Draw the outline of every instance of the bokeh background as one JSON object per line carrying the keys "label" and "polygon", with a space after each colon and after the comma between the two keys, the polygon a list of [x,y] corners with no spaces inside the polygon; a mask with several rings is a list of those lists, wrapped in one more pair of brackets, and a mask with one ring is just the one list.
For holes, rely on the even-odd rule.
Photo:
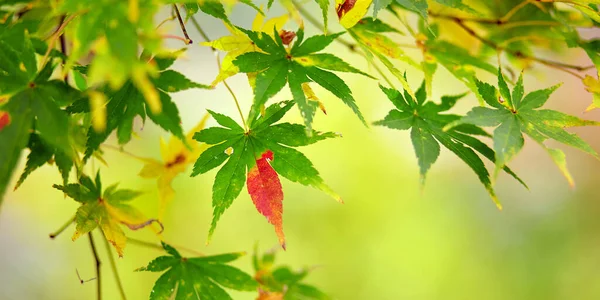
{"label": "bokeh background", "polygon": [[[344,137],[325,141],[301,149],[313,162],[326,182],[343,197],[345,204],[341,205],[319,191],[282,179],[284,190],[284,221],[288,251],[279,251],[277,262],[295,267],[313,269],[307,280],[337,299],[600,299],[600,161],[568,147],[558,146],[566,152],[569,166],[576,181],[576,188],[572,190],[545,152],[528,138],[524,150],[510,165],[529,184],[528,191],[503,173],[496,182],[497,192],[505,208],[499,212],[472,171],[454,155],[444,150],[428,175],[426,186],[420,189],[417,164],[408,133],[379,127],[365,128],[346,106],[323,89],[316,87],[316,91],[327,108],[328,115],[318,114],[314,126],[317,130],[341,132]],[[33,173],[20,189],[6,195],[0,213],[0,299],[94,299],[95,281],[80,285],[75,269],[84,280],[95,276],[92,254],[86,237],[72,243],[73,226],[53,241],[47,235],[73,216],[78,204],[50,186],[61,181],[55,168],[47,166]],[[216,170],[195,178],[182,174],[172,183],[177,193],[166,214],[164,238],[170,243],[208,254],[247,250],[248,254],[234,264],[251,273],[251,253],[256,242],[262,250],[277,248],[277,240],[272,227],[255,209],[245,189],[221,220],[210,245],[204,245],[212,214],[211,189]],[[537,66],[526,73],[525,82],[527,91],[565,82],[549,101],[547,107],[599,121],[600,112],[582,113],[592,100],[577,77]],[[133,203],[149,216],[156,216],[158,196],[155,181],[136,176],[143,164],[121,153],[108,149],[105,156],[108,166],[95,162],[93,168],[100,169],[105,183],[121,182],[121,186],[147,192]],[[174,94],[186,130],[194,126],[208,108],[231,116],[239,122],[233,101],[222,84],[213,91],[193,90]],[[158,273],[132,273],[163,252],[129,243],[117,265],[129,299],[147,299]],[[210,49],[197,45],[203,39],[192,27],[187,26],[195,45],[190,47],[185,58],[176,62],[174,68],[196,81],[210,83],[219,71]],[[392,106],[379,89],[376,81],[353,75],[342,74],[367,119],[373,121],[384,117]],[[141,156],[159,158],[159,138],[169,136],[152,124],[137,123],[139,138],[127,145],[124,150]],[[434,97],[465,92],[466,87],[440,68],[434,80]],[[101,235],[95,233],[103,265],[103,288],[105,299],[119,299]],[[247,112],[252,98],[251,91],[244,74],[228,79]],[[325,50],[340,56],[355,66],[374,74],[362,57],[350,53],[337,43]],[[228,34],[225,27],[213,18],[202,16],[199,21],[212,39]],[[230,18],[237,24],[249,27],[255,13],[246,7],[235,7]],[[597,127],[573,130],[600,150]],[[573,51],[554,58],[582,64],[590,63],[581,52]],[[398,62],[398,67],[407,70],[410,84],[417,87],[422,79],[420,72]],[[149,231],[126,232],[131,237],[155,243],[159,240]],[[476,104],[475,96],[469,94],[453,112],[463,113]],[[451,39],[471,39],[457,28],[448,25],[443,28]],[[232,292],[234,299],[254,299],[257,294]],[[292,122],[301,122],[298,111],[294,108],[285,119]],[[164,26],[173,34],[181,35],[177,23],[171,22]],[[273,101],[290,99],[286,87]],[[184,46],[178,41],[168,40],[167,45],[175,50]],[[306,5],[316,17],[321,15],[313,2]],[[418,50],[406,49],[410,55],[420,59]],[[269,17],[285,13],[274,7]],[[318,31],[307,23],[306,30],[313,35]],[[406,37],[394,36],[398,42],[412,42]],[[340,29],[331,13],[332,29]],[[493,76],[481,74],[484,80],[495,82]],[[157,17],[157,21],[167,18],[166,10]],[[462,40],[466,44],[477,46],[476,41]],[[297,26],[290,21],[287,26],[293,30]],[[116,139],[109,139],[108,144],[117,145]],[[591,37],[599,32],[586,32]]]}

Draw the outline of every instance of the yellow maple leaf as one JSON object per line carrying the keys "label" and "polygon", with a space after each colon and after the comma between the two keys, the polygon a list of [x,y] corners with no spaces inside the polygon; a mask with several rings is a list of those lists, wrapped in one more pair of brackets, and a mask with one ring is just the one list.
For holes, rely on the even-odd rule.
{"label": "yellow maple leaf", "polygon": [[[226,28],[231,32],[231,36],[225,36],[213,41],[200,43],[203,45],[227,52],[221,64],[221,69],[218,75],[211,85],[214,87],[220,82],[235,74],[239,73],[239,68],[232,63],[240,55],[250,52],[262,52],[251,40],[247,35],[238,29],[225,23]],[[257,13],[252,25],[252,30],[265,33],[273,37],[274,31],[274,27],[279,32],[288,19],[288,14],[273,18],[265,22],[263,14]]]}
{"label": "yellow maple leaf", "polygon": [[160,203],[159,210],[159,221],[163,217],[166,206],[174,197],[175,192],[171,184],[175,177],[181,173],[185,172],[189,165],[195,162],[199,155],[207,148],[207,144],[200,144],[193,139],[193,135],[204,128],[209,116],[207,113],[201,120],[186,136],[186,142],[190,148],[189,148],[180,140],[172,136],[167,144],[161,137],[160,142],[160,149],[162,161],[151,158],[140,158],[145,164],[139,174],[140,177],[149,179],[156,178],[159,192]]}
{"label": "yellow maple leaf", "polygon": [[358,21],[360,21],[367,12],[373,0],[336,0],[335,2],[336,12],[338,16],[340,24],[346,28],[350,28],[354,26]]}
{"label": "yellow maple leaf", "polygon": [[[589,75],[588,75],[583,79],[583,83],[585,86],[587,91],[589,91],[593,96],[593,102],[586,110],[586,111],[590,111],[597,108],[600,108],[600,80]],[[600,78],[600,73],[599,76]]]}

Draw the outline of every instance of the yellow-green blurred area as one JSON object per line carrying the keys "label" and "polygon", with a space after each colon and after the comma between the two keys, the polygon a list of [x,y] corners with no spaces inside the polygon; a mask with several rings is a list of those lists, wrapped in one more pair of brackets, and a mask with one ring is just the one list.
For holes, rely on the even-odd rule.
{"label": "yellow-green blurred area", "polygon": [[[530,185],[528,191],[504,173],[499,175],[495,187],[505,210],[498,211],[474,173],[458,158],[444,149],[428,175],[425,186],[420,188],[418,167],[408,133],[380,127],[365,128],[349,109],[324,89],[312,86],[327,108],[327,115],[318,112],[314,125],[317,130],[339,132],[344,136],[299,149],[312,161],[324,179],[345,200],[343,206],[319,191],[282,179],[284,190],[284,228],[287,240],[287,251],[278,251],[277,263],[313,270],[306,280],[336,299],[600,299],[600,161],[563,145],[577,187],[571,189],[545,151],[527,138],[524,149],[510,165]],[[32,174],[17,191],[7,193],[0,211],[0,299],[95,299],[96,281],[80,284],[76,269],[84,280],[95,277],[94,261],[87,236],[72,242],[73,225],[53,241],[47,236],[74,215],[79,204],[51,186],[62,181],[55,167],[46,166]],[[212,215],[211,190],[216,170],[194,178],[189,177],[191,169],[174,180],[175,200],[169,205],[164,221],[164,240],[176,247],[181,246],[206,254],[247,251],[248,255],[235,262],[236,266],[252,274],[251,255],[256,242],[262,250],[277,249],[277,239],[272,226],[258,213],[245,189],[221,218],[211,243],[205,244]],[[105,186],[120,181],[120,186],[146,192],[132,203],[151,218],[158,214],[158,193],[155,181],[136,176],[144,164],[118,151],[106,148],[104,157],[107,165],[93,159],[86,168],[88,174],[99,169]],[[588,119],[600,120],[600,112],[582,113],[592,100],[579,79],[553,69],[537,66],[525,75],[526,92],[565,81],[545,106]],[[240,120],[232,98],[222,84],[214,90],[192,90],[174,94],[186,132],[200,120],[208,108]],[[128,299],[147,299],[159,273],[132,272],[163,253],[159,250],[129,243],[117,265]],[[187,27],[194,44],[173,67],[195,81],[210,83],[219,72],[211,49],[197,45],[203,38],[191,27]],[[365,117],[371,121],[382,119],[393,106],[378,88],[378,82],[359,75],[340,74],[350,87]],[[149,121],[144,127],[139,119],[135,128],[140,137],[124,147],[125,151],[139,156],[159,158],[159,137],[169,137]],[[104,299],[120,299],[101,233],[96,230],[95,237],[102,263],[102,285]],[[468,91],[465,86],[441,67],[434,79],[433,98]],[[244,74],[228,79],[246,113],[252,101],[251,89]],[[324,51],[334,53],[362,70],[376,75],[363,58],[334,43]],[[212,39],[229,34],[221,23],[203,14],[199,21]],[[238,25],[249,27],[255,14],[248,7],[235,7],[230,18]],[[571,131],[578,133],[596,149],[600,150],[599,128],[581,128]],[[396,61],[397,68],[407,71],[409,81],[416,89],[423,77],[421,72]],[[553,59],[582,64],[590,63],[582,52],[572,51]],[[149,230],[132,231],[125,229],[128,236],[157,244],[160,240]],[[463,114],[478,102],[471,93],[451,112]],[[447,24],[442,29],[449,37],[468,39],[456,26]],[[256,299],[257,293],[230,291],[234,299]],[[301,123],[298,110],[294,107],[284,120]],[[288,89],[284,88],[271,102],[290,98]],[[169,22],[170,34],[181,35],[177,22]],[[167,45],[174,49],[184,47],[179,40],[167,40]],[[314,2],[308,6],[316,17],[321,15]],[[420,60],[419,49],[407,49],[410,55]],[[277,16],[285,12],[275,7],[268,16]],[[318,30],[306,24],[307,35],[316,34]],[[482,74],[481,80],[495,83],[493,76]],[[411,42],[409,37],[393,36],[398,42]],[[166,10],[156,17],[158,22],[169,16]],[[462,45],[472,44],[476,51],[476,40],[464,40]],[[295,30],[297,25],[290,21],[286,27]],[[110,138],[106,144],[117,145],[116,139]],[[392,20],[384,11],[380,16],[385,20]],[[25,152],[18,172],[24,167]],[[331,23],[337,23],[332,11]]]}

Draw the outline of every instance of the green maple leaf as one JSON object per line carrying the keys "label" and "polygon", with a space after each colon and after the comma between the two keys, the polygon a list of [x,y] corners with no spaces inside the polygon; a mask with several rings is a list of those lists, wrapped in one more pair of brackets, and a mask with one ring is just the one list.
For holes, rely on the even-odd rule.
{"label": "green maple leaf", "polygon": [[323,27],[324,34],[327,34],[328,26],[328,13],[329,1],[327,0],[315,0],[315,1],[319,6],[322,12],[323,22],[324,20]]}
{"label": "green maple leaf", "polygon": [[348,29],[349,34],[353,37],[364,52],[368,61],[374,65],[374,58],[380,60],[383,64],[402,84],[404,89],[408,91],[411,95],[415,95],[412,90],[401,71],[389,60],[394,59],[400,60],[418,69],[422,68],[415,61],[405,54],[400,45],[382,33],[390,33],[403,34],[396,29],[378,19],[368,17],[361,20],[351,28]]}
{"label": "green maple leaf", "polygon": [[315,82],[332,93],[350,107],[366,126],[365,120],[357,105],[350,89],[343,80],[333,73],[326,70],[366,74],[352,67],[341,59],[329,54],[319,54],[315,53],[326,47],[343,33],[312,36],[304,41],[303,28],[297,32],[297,39],[291,49],[285,47],[278,33],[274,32],[275,40],[268,35],[261,32],[249,31],[239,28],[264,52],[252,52],[243,54],[234,60],[234,64],[244,73],[260,72],[256,78],[256,85],[254,91],[254,101],[250,114],[250,119],[254,119],[267,101],[281,90],[288,83],[294,100],[297,104],[306,125],[309,131],[319,102],[308,100],[302,88],[302,83]]}
{"label": "green maple leaf", "polygon": [[76,240],[81,236],[90,232],[99,226],[108,241],[114,246],[118,254],[122,257],[124,248],[126,244],[126,237],[120,226],[122,224],[133,230],[141,229],[156,222],[160,227],[152,227],[157,233],[162,231],[162,225],[155,219],[146,219],[143,214],[129,204],[130,201],[139,196],[142,192],[124,189],[118,189],[118,184],[114,184],[108,187],[103,191],[99,171],[94,180],[84,174],[79,178],[79,182],[65,185],[54,185],[53,187],[64,192],[69,197],[82,204],[75,215],[76,231],[72,237],[72,240]]}
{"label": "green maple leaf", "polygon": [[[222,1],[214,0],[206,0],[202,1],[187,1],[192,3],[185,3],[184,6],[186,10],[186,20],[187,20],[194,15],[200,11],[204,13],[214,17],[222,20],[228,24],[233,26],[227,15],[227,9],[223,5]],[[238,0],[238,1],[251,7],[259,13],[264,15],[261,9],[257,6],[250,0]],[[181,1],[170,1],[171,0],[167,1],[175,4],[183,2]]]}
{"label": "green maple leaf", "polygon": [[270,296],[277,299],[291,300],[295,299],[314,300],[326,300],[331,298],[317,288],[302,281],[309,275],[309,269],[306,268],[296,271],[288,266],[274,266],[276,256],[274,251],[267,252],[260,256],[257,247],[255,247],[255,252],[253,256],[253,265],[255,272],[255,277],[259,284],[259,293],[268,300]]}
{"label": "green maple leaf", "polygon": [[166,270],[155,283],[150,295],[150,300],[162,300],[172,299],[176,300],[191,299],[233,299],[222,287],[240,291],[252,291],[256,289],[257,283],[251,276],[238,269],[227,264],[246,254],[244,253],[232,253],[209,256],[205,256],[190,258],[182,257],[176,249],[163,242],[162,246],[169,255],[157,257],[146,266],[135,270],[140,271],[161,272]]}
{"label": "green maple leaf", "polygon": [[[426,0],[396,0],[394,4],[396,4],[400,6],[405,9],[418,13],[422,18],[427,18],[428,16],[428,5]],[[388,0],[379,0],[379,2],[385,3],[388,2],[392,2]],[[384,6],[380,4],[379,6]]]}
{"label": "green maple leaf", "polygon": [[475,14],[479,14],[478,12],[469,6],[463,3],[463,0],[435,0],[435,2],[436,2],[445,6],[446,6],[464,11],[470,13]]}
{"label": "green maple leaf", "polygon": [[[211,89],[206,85],[194,82],[182,74],[170,69],[165,70],[174,62],[175,58],[155,58],[154,60],[160,71],[157,78],[153,79],[154,86],[157,88],[162,108],[161,113],[155,114],[145,100],[143,94],[129,81],[120,89],[114,92],[107,88],[105,90],[108,100],[106,107],[107,121],[105,130],[99,133],[90,127],[85,153],[85,159],[89,158],[100,146],[115,129],[119,144],[126,144],[131,140],[133,129],[133,119],[138,116],[145,120],[147,116],[151,121],[180,139],[185,140],[178,108],[168,94],[194,88]],[[90,108],[87,100],[81,100],[68,107],[66,112],[73,113],[90,113]]]}
{"label": "green maple leaf", "polygon": [[32,133],[29,137],[29,141],[27,147],[30,151],[27,157],[25,169],[18,180],[14,189],[16,190],[25,180],[31,173],[51,160],[56,164],[63,179],[63,184],[67,184],[69,174],[74,164],[73,160],[63,152],[55,147],[51,146],[47,143],[36,133]]}
{"label": "green maple leaf", "polygon": [[577,148],[598,158],[596,151],[587,143],[575,134],[568,133],[564,128],[580,126],[599,126],[600,122],[584,120],[554,110],[540,109],[546,102],[550,96],[561,84],[549,88],[535,91],[524,96],[523,77],[522,73],[515,87],[511,93],[501,72],[498,72],[498,88],[483,82],[477,81],[478,90],[484,100],[491,107],[475,107],[464,117],[448,125],[445,129],[450,129],[462,124],[471,124],[479,126],[496,127],[494,134],[494,148],[496,152],[496,170],[502,167],[518,154],[524,144],[523,134],[527,135],[543,147],[548,153],[571,185],[575,184],[566,166],[565,154],[560,150],[548,148],[544,144],[545,140],[552,139],[561,143]]}
{"label": "green maple leaf", "polygon": [[308,136],[306,126],[298,124],[282,123],[276,124],[294,105],[294,101],[287,101],[273,104],[266,109],[264,115],[251,115],[248,119],[249,132],[245,132],[243,128],[227,116],[209,111],[213,117],[222,127],[214,127],[205,129],[195,134],[193,139],[212,145],[201,154],[194,165],[192,176],[196,176],[207,172],[225,163],[221,169],[217,172],[213,186],[212,204],[213,208],[213,218],[209,232],[209,241],[215,229],[218,221],[224,212],[240,194],[245,184],[247,170],[251,170],[264,152],[272,151],[274,158],[270,163],[275,172],[291,181],[316,188],[341,201],[340,197],[328,186],[324,182],[310,161],[300,152],[292,147],[305,146],[327,138],[337,137],[337,134],[329,132],[323,133],[312,130]]}
{"label": "green maple leaf", "polygon": [[38,72],[34,48],[25,26],[21,23],[11,24],[6,24],[0,24],[0,94],[12,95],[7,101],[0,105],[0,114],[5,120],[0,128],[0,139],[2,143],[0,150],[0,199],[3,197],[6,187],[20,156],[22,149],[26,147],[31,133],[35,134],[46,144],[60,152],[70,159],[74,158],[75,152],[73,148],[71,137],[67,133],[70,127],[68,116],[61,108],[85,97],[80,93],[61,81],[53,80],[47,81],[55,66],[49,62],[44,68]]}
{"label": "green maple leaf", "polygon": [[[487,133],[480,128],[469,124],[458,126],[449,131],[444,131],[443,128],[450,123],[459,120],[461,116],[442,113],[452,108],[464,95],[442,97],[440,104],[425,100],[427,99],[424,82],[416,93],[416,99],[405,91],[404,96],[398,91],[380,87],[397,109],[392,110],[384,119],[373,124],[399,130],[411,130],[411,138],[417,158],[423,184],[428,171],[438,158],[441,144],[460,158],[474,171],[498,207],[501,208],[493,188],[488,171],[477,153],[494,162],[494,151],[474,136],[490,137]],[[503,169],[524,185],[525,185],[507,166]]]}

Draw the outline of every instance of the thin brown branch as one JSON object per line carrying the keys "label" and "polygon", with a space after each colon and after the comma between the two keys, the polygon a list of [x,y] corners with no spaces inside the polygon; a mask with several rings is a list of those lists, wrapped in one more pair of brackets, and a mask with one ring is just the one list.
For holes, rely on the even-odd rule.
{"label": "thin brown branch", "polygon": [[92,233],[93,232],[89,232],[88,235],[90,244],[93,254],[95,261],[95,265],[97,284],[97,299],[100,300],[102,299],[101,278],[101,263],[94,240]]}
{"label": "thin brown branch", "polygon": [[180,25],[182,31],[186,39],[186,44],[188,45],[194,42],[190,39],[186,29],[185,25],[181,16],[178,8],[176,4],[173,4],[173,8],[175,12]]}
{"label": "thin brown branch", "polygon": [[[68,55],[67,51],[67,47],[66,38],[64,34],[61,34],[60,37],[60,41],[61,51],[64,55],[65,57],[62,59],[63,69],[66,64],[66,56]],[[64,74],[63,80],[67,83],[69,82],[68,72],[63,72]],[[66,15],[63,15],[60,20],[61,25],[63,23],[66,17]]]}
{"label": "thin brown branch", "polygon": [[45,66],[49,59],[49,56],[52,49],[54,49],[56,42],[61,35],[68,23],[72,21],[79,14],[72,14],[62,22],[60,26],[57,29],[49,38],[50,40],[48,44],[48,48],[45,54],[42,59],[42,63],[39,69],[40,70],[42,70]]}
{"label": "thin brown branch", "polygon": [[515,57],[530,60],[544,65],[567,73],[572,75],[578,78],[583,79],[583,77],[577,73],[573,72],[573,70],[582,72],[595,67],[593,66],[581,66],[568,64],[536,57],[524,53],[520,51],[517,51],[504,48],[492,41],[484,37],[476,32],[470,27],[465,24],[463,20],[459,18],[453,19],[455,23],[472,36],[480,41],[485,44],[499,52],[503,51]]}
{"label": "thin brown branch", "polygon": [[121,299],[126,300],[126,297],[123,285],[119,275],[112,250],[107,239],[103,236],[104,243],[108,254],[109,258],[110,265],[118,287],[121,298]]}

